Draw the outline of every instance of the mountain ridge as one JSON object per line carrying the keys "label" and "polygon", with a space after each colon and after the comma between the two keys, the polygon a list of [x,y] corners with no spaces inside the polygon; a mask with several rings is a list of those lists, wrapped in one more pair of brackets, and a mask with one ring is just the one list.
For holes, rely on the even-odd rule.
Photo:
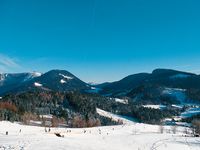
{"label": "mountain ridge", "polygon": [[95,84],[97,85],[87,83],[81,80],[77,77],[68,71],[64,70],[56,69],[51,70],[45,73],[39,73],[35,72],[29,73],[6,73],[0,74],[0,95],[15,92],[19,92],[35,90],[66,91],[79,91],[83,92],[95,90],[95,92],[97,91],[95,88],[99,89],[97,94],[108,96],[106,95],[111,95],[116,97],[121,96],[129,96],[132,91],[137,88],[143,86],[148,87],[156,87],[156,86],[160,87],[188,89],[200,89],[200,76],[196,74],[187,72],[170,69],[165,69],[159,68],[152,71],[152,73],[140,73],[129,75],[118,81],[112,82],[107,82],[100,84]]}
{"label": "mountain ridge", "polygon": [[[65,91],[76,90],[80,91],[83,90],[88,89],[91,87],[89,85],[81,80],[71,73],[65,70],[54,69],[39,75],[40,74],[26,73],[10,73],[0,74],[0,84],[0,95],[14,92],[18,92],[34,90],[46,90]],[[6,74],[6,78],[4,77]]]}

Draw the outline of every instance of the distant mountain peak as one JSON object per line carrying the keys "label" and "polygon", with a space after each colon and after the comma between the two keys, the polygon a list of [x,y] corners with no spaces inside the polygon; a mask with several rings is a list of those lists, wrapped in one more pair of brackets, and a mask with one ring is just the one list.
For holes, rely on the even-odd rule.
{"label": "distant mountain peak", "polygon": [[34,77],[38,77],[42,75],[42,74],[43,73],[34,71],[31,73],[33,76]]}
{"label": "distant mountain peak", "polygon": [[[125,94],[133,89],[136,89],[141,86],[150,86],[149,90],[150,89],[156,87],[165,87],[180,88],[185,89],[194,88],[200,88],[200,76],[196,75],[196,74],[170,69],[161,69],[160,68],[153,70],[151,74],[145,73],[141,73],[130,75],[122,79],[121,80],[106,84],[100,87],[102,88],[102,89],[100,94],[118,96],[119,96],[127,95]],[[98,85],[95,87],[99,87]]]}
{"label": "distant mountain peak", "polygon": [[18,92],[30,90],[41,90],[64,91],[84,91],[100,89],[98,94],[102,94],[107,95],[107,94],[118,95],[125,95],[133,89],[143,85],[160,86],[178,88],[200,88],[200,76],[190,73],[168,69],[156,69],[151,73],[141,73],[130,75],[118,81],[113,82],[109,83],[105,83],[96,85],[95,83],[86,83],[71,73],[65,70],[54,69],[47,72],[43,74],[35,71],[30,73],[6,73],[0,74],[0,95],[10,92]]}
{"label": "distant mountain peak", "polygon": [[86,83],[81,80],[71,73],[65,70],[54,69],[47,72],[43,74],[35,71],[30,73],[18,73],[0,74],[0,95],[13,92],[18,93],[16,92],[21,92],[33,90],[43,90],[62,91],[84,91],[90,89],[90,86]]}

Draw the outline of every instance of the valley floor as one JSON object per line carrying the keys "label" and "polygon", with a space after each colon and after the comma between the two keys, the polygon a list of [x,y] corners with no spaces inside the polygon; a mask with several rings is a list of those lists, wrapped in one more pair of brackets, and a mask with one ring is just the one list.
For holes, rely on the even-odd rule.
{"label": "valley floor", "polygon": [[[177,134],[167,133],[165,132],[169,132],[170,127],[165,126],[165,130],[162,135],[159,130],[159,126],[135,123],[116,126],[99,127],[83,129],[72,129],[56,128],[52,128],[51,131],[46,133],[44,128],[40,127],[28,126],[2,121],[0,124],[0,150],[170,150],[174,149],[179,150],[200,150],[200,138],[189,137],[185,137],[183,133],[183,128],[179,127]],[[65,137],[58,137],[53,133],[59,133]],[[8,131],[8,135],[5,135],[6,131]],[[68,131],[71,130],[71,132]]]}

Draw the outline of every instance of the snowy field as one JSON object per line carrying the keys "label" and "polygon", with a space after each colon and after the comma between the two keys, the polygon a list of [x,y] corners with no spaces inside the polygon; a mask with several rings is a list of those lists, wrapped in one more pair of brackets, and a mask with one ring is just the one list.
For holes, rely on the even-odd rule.
{"label": "snowy field", "polygon": [[[170,128],[171,127],[165,127],[165,131],[162,135],[159,131],[159,127],[157,126],[141,124],[123,125],[117,126],[99,127],[83,129],[70,129],[71,131],[69,133],[69,129],[59,128],[53,128],[50,132],[46,133],[43,127],[37,127],[20,125],[16,123],[4,122],[0,122],[0,150],[25,150],[23,149],[32,150],[165,150],[169,149],[170,150],[174,149],[179,150],[200,150],[200,138],[188,137],[182,136],[182,129],[178,127],[179,132],[176,134],[168,133]],[[65,137],[58,137],[53,133],[60,133]],[[8,135],[4,135],[6,131],[8,131]],[[21,133],[19,132],[21,128]]]}
{"label": "snowy field", "polygon": [[[142,124],[134,122],[129,118],[128,119],[121,116],[110,113],[100,109],[97,109],[97,111],[100,115],[111,118],[114,120],[119,120],[123,121],[124,125],[113,126],[99,127],[79,129],[61,128],[51,128],[51,132],[45,132],[45,128],[41,127],[21,125],[18,123],[14,123],[3,121],[0,122],[0,150],[174,150],[172,149],[181,150],[200,150],[200,138],[190,137],[190,135],[185,135],[184,132],[186,128],[181,127],[177,127],[176,135],[172,133],[172,128],[169,126],[164,126],[164,131],[165,132],[161,133],[161,126]],[[54,133],[58,133],[64,137],[57,137]],[[6,135],[6,131],[8,131],[8,135]]]}
{"label": "snowy field", "polygon": [[[4,121],[0,121],[0,150],[174,150],[172,149],[181,150],[200,150],[200,138],[194,138],[184,134],[185,128],[178,126],[176,134],[172,134],[172,128],[168,126],[164,126],[164,133],[160,133],[161,126],[142,124],[133,122],[120,116],[109,113],[98,108],[97,111],[100,115],[111,117],[115,120],[121,119],[124,124],[122,125],[116,126],[98,127],[81,129],[51,128],[51,132],[45,132],[44,127],[29,126],[21,125],[17,123],[12,123]],[[57,137],[54,133],[59,133],[64,137]],[[8,131],[8,135],[6,135],[6,131]]]}

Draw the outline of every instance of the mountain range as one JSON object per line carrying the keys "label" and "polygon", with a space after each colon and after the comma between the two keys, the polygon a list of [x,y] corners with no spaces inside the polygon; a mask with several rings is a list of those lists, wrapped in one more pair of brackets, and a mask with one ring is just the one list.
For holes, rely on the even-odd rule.
{"label": "mountain range", "polygon": [[108,82],[100,84],[90,84],[83,81],[71,73],[67,71],[63,70],[52,70],[42,74],[43,73],[32,72],[34,73],[8,73],[0,74],[0,95],[4,95],[9,93],[13,93],[29,91],[36,90],[59,91],[65,92],[66,91],[77,91],[82,92],[97,93],[104,96],[119,97],[128,97],[134,99],[156,99],[162,95],[166,95],[166,93],[174,92],[176,97],[178,92],[180,96],[180,91],[184,91],[194,89],[198,91],[200,90],[200,75],[195,74],[191,73],[174,70],[168,69],[157,69],[150,73],[141,73],[130,75],[118,81],[112,82]]}
{"label": "mountain range", "polygon": [[126,77],[121,80],[115,82],[109,83],[103,85],[99,85],[103,90],[102,89],[102,93],[106,94],[114,94],[121,93],[121,95],[124,91],[125,93],[139,86],[144,85],[144,86],[147,85],[162,86],[172,88],[179,88],[183,89],[194,88],[200,88],[200,76],[192,73],[185,72],[167,69],[157,69],[150,73],[142,73],[130,75]]}

